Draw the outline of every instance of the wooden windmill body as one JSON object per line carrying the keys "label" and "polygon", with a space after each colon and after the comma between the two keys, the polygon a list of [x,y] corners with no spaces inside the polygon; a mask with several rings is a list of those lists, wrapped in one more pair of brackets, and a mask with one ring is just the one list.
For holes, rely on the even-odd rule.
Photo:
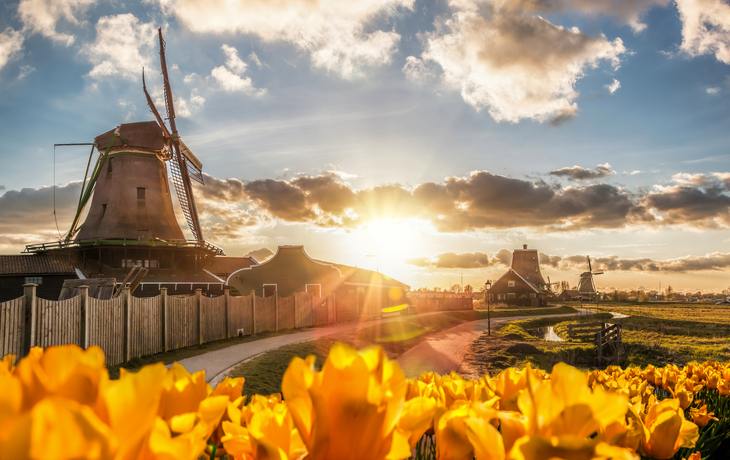
{"label": "wooden windmill body", "polygon": [[587,261],[589,270],[580,274],[577,291],[581,294],[586,295],[591,299],[598,295],[598,293],[593,279],[594,275],[600,275],[604,273],[603,271],[593,271],[589,255],[587,257]]}

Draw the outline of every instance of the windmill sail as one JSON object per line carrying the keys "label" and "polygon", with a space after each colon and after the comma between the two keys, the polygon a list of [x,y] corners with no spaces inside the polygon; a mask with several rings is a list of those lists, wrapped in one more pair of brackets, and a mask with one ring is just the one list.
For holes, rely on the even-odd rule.
{"label": "windmill sail", "polygon": [[[171,162],[171,168],[173,183],[187,222],[195,238],[199,241],[204,241],[192,190],[188,168],[188,163],[193,161],[186,155],[182,153],[181,144],[175,122],[175,115],[171,89],[167,69],[165,57],[165,46],[161,28],[158,30],[160,46],[160,58],[164,84],[164,97],[168,121],[172,132],[170,136],[173,150],[173,158]],[[202,182],[202,173],[199,173],[201,184]]]}

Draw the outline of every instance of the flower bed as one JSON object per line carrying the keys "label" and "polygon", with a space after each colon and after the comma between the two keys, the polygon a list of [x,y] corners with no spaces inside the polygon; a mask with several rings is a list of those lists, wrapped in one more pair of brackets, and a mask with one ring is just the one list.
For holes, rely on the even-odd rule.
{"label": "flower bed", "polygon": [[244,379],[226,379],[212,391],[201,372],[190,374],[177,363],[169,370],[159,362],[134,373],[122,372],[118,380],[109,380],[102,350],[93,346],[86,351],[74,346],[35,348],[15,366],[15,356],[7,355],[0,363],[0,459],[194,459],[226,456],[230,459],[403,459],[408,458],[450,460],[617,459],[726,458],[730,440],[730,365],[713,362],[676,367],[614,368],[587,373],[559,363],[550,374],[530,368],[508,369],[494,377],[466,380],[456,375],[425,374],[416,379],[406,379],[395,361],[390,361],[379,347],[358,351],[336,343],[320,371],[315,368],[314,358],[292,360],[283,378],[281,395],[255,396],[247,403],[242,394]]}

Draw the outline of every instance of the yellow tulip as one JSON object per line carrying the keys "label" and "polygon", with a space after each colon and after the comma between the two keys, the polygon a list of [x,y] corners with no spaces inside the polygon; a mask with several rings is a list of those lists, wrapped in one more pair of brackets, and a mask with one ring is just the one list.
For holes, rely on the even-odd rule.
{"label": "yellow tulip", "polygon": [[75,345],[64,345],[45,349],[35,347],[31,349],[29,355],[19,362],[13,373],[20,381],[24,389],[22,407],[24,411],[30,410],[33,406],[47,396],[56,395],[90,406],[94,405],[98,397],[100,383],[108,379],[108,375],[105,365],[105,356],[103,350],[96,346],[84,350]]}
{"label": "yellow tulip", "polygon": [[690,414],[694,423],[699,427],[703,427],[707,425],[710,420],[719,420],[714,416],[714,412],[707,412],[707,405],[703,405],[701,408],[697,409],[694,408],[690,409]]}
{"label": "yellow tulip", "polygon": [[465,401],[458,401],[438,419],[435,427],[436,452],[438,460],[471,460],[474,456],[474,449],[467,435],[467,428],[466,419],[474,415],[470,410],[470,404]]}
{"label": "yellow tulip", "polygon": [[397,363],[388,359],[381,348],[367,348],[359,352],[342,344],[334,344],[321,372],[314,372],[313,367],[314,359],[303,360],[295,357],[283,377],[282,390],[295,424],[310,454],[311,459],[337,460],[358,459],[393,459],[410,457],[408,438],[397,430],[396,426],[402,410],[406,389],[405,379]]}
{"label": "yellow tulip", "polygon": [[609,445],[598,440],[569,435],[557,437],[527,436],[519,440],[510,453],[509,460],[533,460],[556,459],[585,460],[638,460],[638,455],[629,449]]}
{"label": "yellow tulip", "polygon": [[691,454],[688,458],[687,460],[702,460],[701,452],[697,451],[696,452]]}
{"label": "yellow tulip", "polygon": [[409,444],[411,448],[415,447],[418,442],[427,430],[433,427],[433,421],[437,406],[437,402],[433,398],[421,397],[417,397],[404,402],[401,416],[398,422],[398,427],[403,433],[407,433]]}
{"label": "yellow tulip", "polygon": [[230,401],[234,401],[242,396],[243,388],[245,382],[245,378],[234,378],[226,377],[223,381],[218,384],[211,394],[213,396],[228,396]]}
{"label": "yellow tulip", "polygon": [[639,450],[642,455],[650,456],[660,460],[670,458],[682,447],[694,447],[695,443],[699,437],[698,428],[695,424],[686,420],[679,401],[675,399],[666,399],[650,407],[644,420],[644,434]]}
{"label": "yellow tulip", "polygon": [[41,401],[20,417],[0,451],[0,458],[7,459],[65,460],[69,459],[100,460],[113,459],[117,445],[107,426],[101,422],[90,408],[70,399],[53,396]]}
{"label": "yellow tulip", "polygon": [[10,374],[0,373],[0,403],[0,452],[2,452],[2,446],[9,438],[13,429],[19,420],[21,414],[22,392],[22,387],[19,381]]}
{"label": "yellow tulip", "polygon": [[170,420],[173,416],[193,412],[197,412],[201,401],[206,398],[211,388],[205,380],[205,371],[201,371],[190,374],[181,364],[175,363],[167,372],[163,381],[163,390],[158,415],[165,420]]}
{"label": "yellow tulip", "polygon": [[4,355],[0,361],[0,375],[4,374],[8,374],[12,372],[15,367],[15,363],[17,358],[17,356],[13,354]]}

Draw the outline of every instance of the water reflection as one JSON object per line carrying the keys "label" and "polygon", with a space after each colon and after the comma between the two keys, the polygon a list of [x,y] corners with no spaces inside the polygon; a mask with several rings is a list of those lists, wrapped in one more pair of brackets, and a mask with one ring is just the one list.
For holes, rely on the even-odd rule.
{"label": "water reflection", "polygon": [[623,318],[627,318],[630,316],[628,315],[616,312],[607,312],[610,313],[612,316],[612,318],[617,319]]}
{"label": "water reflection", "polygon": [[548,326],[546,327],[542,327],[528,331],[532,336],[537,337],[543,340],[557,342],[564,340],[556,334],[554,330],[554,326]]}

